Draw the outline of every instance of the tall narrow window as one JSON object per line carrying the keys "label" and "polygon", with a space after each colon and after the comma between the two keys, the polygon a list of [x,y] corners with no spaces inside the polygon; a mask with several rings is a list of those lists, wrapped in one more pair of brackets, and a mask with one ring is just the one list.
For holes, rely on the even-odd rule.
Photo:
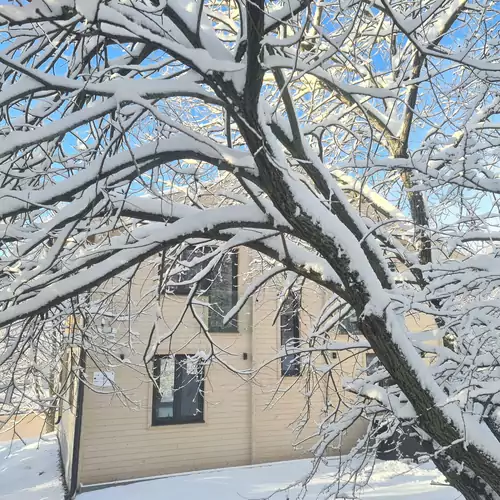
{"label": "tall narrow window", "polygon": [[203,366],[188,355],[177,355],[175,356],[155,356],[153,363],[153,374],[156,382],[153,397],[153,425],[161,425],[203,422],[204,411],[203,388],[204,381]]}
{"label": "tall narrow window", "polygon": [[212,282],[209,288],[208,295],[210,306],[208,316],[208,327],[210,332],[234,332],[238,331],[238,326],[237,317],[233,318],[228,324],[224,325],[223,320],[224,316],[233,308],[238,299],[238,285],[237,281],[238,267],[238,255],[237,251],[232,251],[224,256],[212,275]]}
{"label": "tall narrow window", "polygon": [[[283,303],[280,318],[280,323],[281,343],[287,352],[298,347],[300,342],[299,309],[300,302],[298,293],[290,292]],[[285,355],[281,359],[281,372],[283,376],[298,376],[300,373],[300,357],[298,353],[293,353]]]}
{"label": "tall narrow window", "polygon": [[365,363],[367,370],[368,375],[370,375],[374,373],[378,368],[379,363],[378,360],[377,356],[373,353],[366,353],[365,358]]}

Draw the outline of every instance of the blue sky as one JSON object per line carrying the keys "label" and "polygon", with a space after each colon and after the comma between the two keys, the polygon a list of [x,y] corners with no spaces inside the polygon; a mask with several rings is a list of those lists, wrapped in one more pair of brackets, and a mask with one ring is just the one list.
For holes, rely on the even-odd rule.
{"label": "blue sky", "polygon": [[[458,108],[467,100],[467,89],[460,101],[457,86],[461,83],[451,71],[445,71],[440,78],[439,88],[444,89],[443,98],[456,93]],[[83,126],[73,131],[74,135],[68,133],[64,140],[64,147],[67,153],[78,154],[77,135],[89,148],[93,146],[92,139],[88,140],[89,126]],[[391,69],[389,61],[387,47],[374,45],[371,55],[372,66],[375,72],[384,72]],[[140,145],[147,135],[154,138],[157,131],[155,121],[149,121],[142,124],[142,131],[136,130],[137,135],[129,134],[129,143],[133,146]],[[417,114],[429,106],[439,101],[439,96],[434,96],[428,84],[422,83],[417,108]],[[410,136],[410,149],[414,150],[420,147],[422,141],[430,129],[430,125],[420,122],[420,126],[415,126]],[[460,129],[460,119],[444,122],[445,113],[437,114],[432,117],[433,124],[441,124],[441,131],[446,134],[452,134]],[[197,107],[190,107],[188,114],[183,118],[194,120],[200,123],[209,122],[211,118],[211,113],[206,107],[201,105]],[[468,33],[464,28],[460,31],[454,31],[453,37],[448,36],[444,37],[442,44],[449,47],[458,41],[465,40],[475,26],[471,26]],[[109,49],[108,56],[112,58],[117,57],[124,52],[120,47],[114,46]],[[55,73],[64,74],[66,69],[65,65],[55,67]],[[389,153],[378,147],[376,154],[383,157]],[[153,53],[145,64],[155,61],[159,54]],[[357,152],[360,158],[366,153],[366,148],[360,147]],[[491,203],[491,199],[485,198],[483,204],[485,209]],[[435,62],[442,66],[450,64],[440,60]],[[381,106],[381,101],[373,99],[373,103],[377,106]],[[493,25],[495,21],[494,16],[486,22]],[[51,116],[56,120],[60,115],[56,112]],[[5,0],[0,0],[0,4],[10,4]],[[15,117],[17,112],[13,112],[11,117]],[[492,121],[498,121],[498,117],[494,117]],[[214,175],[214,168],[211,173],[206,175]],[[161,77],[159,73],[152,77]],[[66,56],[72,55],[67,51]],[[136,185],[138,190],[143,189]],[[394,197],[400,193],[395,192]],[[177,110],[182,113],[182,109]]]}

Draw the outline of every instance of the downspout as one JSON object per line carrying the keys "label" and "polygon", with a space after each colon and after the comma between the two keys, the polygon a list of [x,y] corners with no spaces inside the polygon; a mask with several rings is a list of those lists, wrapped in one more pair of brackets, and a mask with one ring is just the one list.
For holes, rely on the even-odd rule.
{"label": "downspout", "polygon": [[[83,410],[84,392],[85,386],[79,377],[76,409],[75,430],[74,434],[70,481],[68,498],[73,499],[76,495],[78,484],[78,475],[80,452],[80,446],[82,426],[83,416]],[[79,367],[81,372],[81,376],[84,376],[86,365],[86,351],[81,347],[79,359]]]}

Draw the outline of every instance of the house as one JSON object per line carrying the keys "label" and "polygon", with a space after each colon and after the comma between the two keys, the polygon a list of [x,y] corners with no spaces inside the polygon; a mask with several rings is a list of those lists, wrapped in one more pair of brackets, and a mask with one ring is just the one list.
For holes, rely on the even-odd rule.
{"label": "house", "polygon": [[[82,366],[88,384],[74,382],[61,413],[59,428],[62,457],[67,479],[74,487],[85,488],[100,484],[203,469],[252,464],[307,456],[314,441],[306,438],[313,434],[322,416],[324,391],[317,391],[306,406],[301,370],[301,360],[292,354],[279,359],[276,355],[283,344],[292,345],[311,328],[310,318],[319,313],[325,299],[314,285],[306,283],[301,292],[299,313],[295,305],[298,297],[291,293],[280,309],[282,285],[270,284],[243,307],[236,321],[224,327],[219,312],[200,303],[185,311],[187,288],[163,295],[160,304],[145,292],[156,285],[157,266],[144,264],[131,281],[129,305],[117,293],[113,298],[117,312],[126,305],[139,312],[107,325],[92,325],[111,343],[103,348],[101,359],[85,357],[77,347],[69,347],[67,371]],[[245,289],[245,280],[251,278],[254,255],[240,247],[219,266],[218,289],[211,292],[228,308],[234,304]],[[338,363],[342,373],[353,373],[365,364],[364,355],[355,357],[340,353],[331,363]],[[359,422],[332,453],[349,449],[364,431],[364,426]],[[159,385],[153,383],[144,366],[143,358],[149,344],[162,341],[148,366]],[[212,350],[217,353],[218,360],[205,365],[204,361]],[[340,395],[330,390],[328,397],[330,404],[336,404]],[[306,412],[309,417],[298,436],[296,432]],[[200,332],[200,317],[209,329],[209,335]],[[257,368],[259,372],[250,380],[244,375]],[[120,289],[118,278],[108,286]],[[416,331],[423,326],[410,319]],[[169,338],[169,332],[175,328],[175,335]],[[180,274],[183,281],[190,276]],[[223,364],[231,365],[232,371]]]}
{"label": "house", "polygon": [[[273,278],[245,304],[234,321],[224,324],[223,317],[241,298],[247,286],[263,271],[262,258],[258,253],[241,247],[228,253],[207,276],[201,277],[199,264],[214,249],[200,244],[186,248],[178,259],[190,265],[172,274],[167,284],[159,282],[159,262],[144,262],[128,281],[117,276],[95,293],[102,298],[103,307],[83,329],[76,319],[69,324],[67,361],[60,380],[69,380],[70,390],[61,404],[59,430],[62,460],[67,481],[73,491],[113,482],[205,469],[261,463],[309,456],[318,424],[324,417],[325,404],[342,409],[342,398],[349,397],[339,391],[341,376],[358,373],[365,365],[368,351],[356,356],[349,352],[320,352],[324,364],[334,366],[335,384],[306,377],[305,360],[287,352],[306,337],[328,297],[315,284],[306,281],[298,293],[292,291],[283,298],[283,282]],[[329,451],[339,453],[349,450],[366,430],[361,420]],[[419,331],[435,328],[430,318],[410,316],[407,321],[410,330]],[[90,331],[94,340],[90,355],[85,355],[79,347],[84,340],[77,333]],[[193,276],[200,278],[197,301],[186,307]],[[395,209],[385,202],[383,218]],[[309,391],[312,383],[320,390]],[[369,192],[368,200],[379,196]],[[178,263],[174,260],[167,264],[175,267]],[[85,383],[79,382],[76,372]]]}

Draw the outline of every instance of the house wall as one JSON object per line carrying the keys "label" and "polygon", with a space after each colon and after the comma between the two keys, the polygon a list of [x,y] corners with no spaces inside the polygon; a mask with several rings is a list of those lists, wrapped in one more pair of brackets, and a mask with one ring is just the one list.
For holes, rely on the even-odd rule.
{"label": "house wall", "polygon": [[[118,348],[117,352],[126,354],[128,364],[118,363],[113,368],[116,384],[124,391],[121,397],[106,389],[86,389],[81,451],[81,483],[88,484],[148,476],[251,463],[251,411],[250,384],[217,363],[212,363],[206,373],[204,411],[205,422],[162,426],[151,426],[153,387],[144,368],[142,356],[147,344],[152,324],[156,321],[156,334],[165,335],[173,328],[183,307],[185,297],[173,297],[157,307],[155,303],[147,307],[147,271],[143,270],[134,280],[131,295],[135,308],[143,310],[130,326],[137,338],[131,350]],[[237,370],[248,370],[251,366],[250,356],[244,361],[242,354],[251,352],[251,304],[239,316],[240,331],[236,333],[213,333],[211,337],[216,347],[236,355],[227,354],[223,358]],[[169,348],[174,352],[188,354],[210,351],[210,345],[205,335],[198,335],[199,326],[193,314],[187,311],[171,343],[167,340],[158,350],[158,354],[167,353]],[[91,380],[96,367],[88,363],[88,375]],[[126,333],[127,325],[123,324],[119,329],[117,338]],[[196,312],[203,317],[205,308],[197,306]],[[245,257],[240,255],[240,268],[245,265]],[[157,319],[157,311],[161,312],[162,319]]]}
{"label": "house wall", "polygon": [[[253,439],[252,459],[254,463],[288,459],[292,457],[297,458],[307,455],[307,443],[293,447],[292,445],[300,438],[300,433],[297,437],[297,419],[304,409],[306,400],[301,394],[304,390],[304,379],[300,377],[281,377],[281,361],[278,359],[261,367],[252,387],[252,393],[253,425],[252,429]],[[254,321],[253,348],[252,355],[255,368],[267,363],[280,348],[280,322],[275,318],[279,305],[279,297],[276,289],[272,287],[266,287],[259,295],[254,307]],[[303,313],[300,317],[301,332],[305,332],[308,325]],[[306,435],[312,431],[312,420],[304,429],[302,434]],[[315,397],[316,409],[320,402]],[[303,301],[308,294],[303,293]]]}
{"label": "house wall", "polygon": [[[280,349],[280,329],[275,317],[279,305],[278,288],[270,284],[251,300],[239,316],[240,331],[236,333],[211,333],[211,339],[221,358],[237,370],[259,369],[251,382],[218,363],[212,363],[206,374],[204,412],[205,422],[152,427],[152,411],[153,387],[145,370],[142,356],[151,337],[154,343],[164,337],[157,354],[170,352],[193,354],[200,351],[210,352],[211,346],[205,335],[199,333],[199,325],[193,312],[187,310],[173,338],[166,338],[178,321],[184,305],[185,297],[172,296],[158,304],[149,290],[154,288],[151,269],[142,268],[133,280],[130,292],[131,302],[128,307],[118,294],[116,301],[116,310],[141,312],[130,321],[118,323],[113,360],[96,359],[98,366],[87,360],[87,377],[92,380],[94,371],[110,370],[114,372],[115,382],[122,392],[118,393],[111,388],[85,388],[84,413],[80,457],[80,483],[91,484],[211,468],[249,464],[309,456],[318,424],[323,418],[326,379],[308,380],[304,377],[282,377],[279,359],[266,364]],[[303,294],[303,310],[301,317],[301,331],[304,336],[311,326],[311,321],[321,309],[325,300],[321,291],[308,284]],[[338,383],[342,374],[356,373],[364,364],[364,356],[355,357],[348,353],[339,353],[338,359],[331,362],[337,366]],[[256,257],[240,249],[239,256],[239,294],[243,292],[251,278],[249,261]],[[361,421],[337,446],[347,451],[365,430]],[[349,395],[332,389],[330,384],[327,395],[330,404],[335,405],[340,398],[349,399]],[[423,329],[421,319],[408,319],[412,330]],[[308,420],[299,434],[297,417],[305,415]],[[316,385],[306,407],[304,394],[310,391],[311,383]],[[196,305],[194,312],[204,318],[207,309]],[[119,360],[119,354],[125,355],[125,363]],[[339,449],[332,446],[331,453],[338,453]],[[119,285],[116,279],[107,286]]]}
{"label": "house wall", "polygon": [[[279,305],[278,288],[266,287],[254,304],[254,317],[253,352],[254,368],[264,365],[258,373],[252,386],[252,408],[254,413],[252,462],[256,463],[310,457],[317,439],[318,424],[324,420],[326,399],[330,405],[329,410],[338,405],[342,408],[343,402],[352,399],[350,395],[341,390],[340,375],[353,375],[362,367],[361,360],[346,353],[338,353],[336,359],[328,359],[323,361],[333,367],[338,376],[336,388],[327,383],[327,377],[317,373],[308,377],[304,375],[297,377],[283,377],[281,373],[281,364],[279,359],[271,363],[265,363],[281,348],[279,320],[274,322]],[[324,305],[326,298],[320,288],[307,282],[301,290],[301,305],[300,324],[301,336],[306,338],[312,327],[312,320],[317,317]],[[365,425],[360,421],[339,441],[333,443],[329,453],[334,454],[348,451],[365,431]],[[319,358],[314,361],[316,366],[322,362]],[[340,335],[337,340],[344,340]]]}

